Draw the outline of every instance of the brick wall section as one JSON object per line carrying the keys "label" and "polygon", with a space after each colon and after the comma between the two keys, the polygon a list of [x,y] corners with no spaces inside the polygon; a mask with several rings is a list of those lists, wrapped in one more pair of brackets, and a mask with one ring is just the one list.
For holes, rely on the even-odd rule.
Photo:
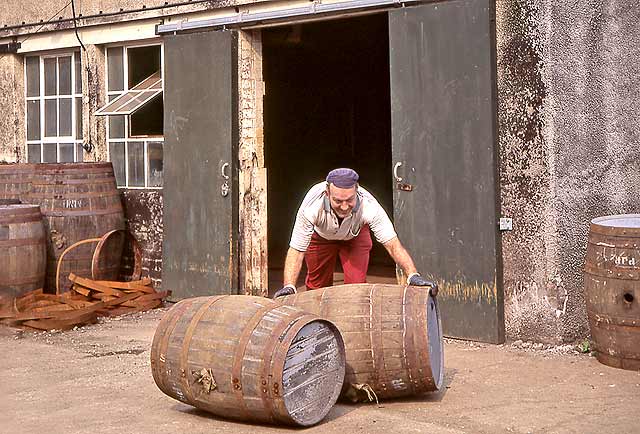
{"label": "brick wall section", "polygon": [[[135,236],[141,249],[142,257],[142,277],[151,277],[154,287],[158,290],[161,286],[162,254],[163,222],[163,201],[162,190],[121,190],[128,230]],[[129,275],[131,270],[123,270],[124,274]]]}
{"label": "brick wall section", "polygon": [[25,122],[25,113],[24,62],[22,56],[11,54],[0,55],[0,163],[24,162],[26,160],[24,140],[26,139]]}
{"label": "brick wall section", "polygon": [[261,32],[257,30],[239,32],[239,63],[238,67],[239,81],[239,169],[239,255],[240,259],[239,270],[240,293],[266,296],[268,284],[267,247],[267,198],[266,171],[264,161],[263,107],[264,85],[262,74],[262,53]]}

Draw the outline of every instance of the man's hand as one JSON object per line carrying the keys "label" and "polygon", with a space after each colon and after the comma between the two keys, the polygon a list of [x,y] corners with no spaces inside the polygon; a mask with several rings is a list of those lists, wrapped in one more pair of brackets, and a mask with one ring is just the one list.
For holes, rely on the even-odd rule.
{"label": "man's hand", "polygon": [[433,297],[437,296],[438,292],[438,284],[433,281],[425,279],[418,273],[414,273],[409,276],[407,283],[412,286],[423,286],[430,287],[430,293]]}
{"label": "man's hand", "polygon": [[296,288],[292,285],[285,285],[284,287],[279,290],[274,294],[273,299],[277,299],[276,298],[294,294],[297,292]]}

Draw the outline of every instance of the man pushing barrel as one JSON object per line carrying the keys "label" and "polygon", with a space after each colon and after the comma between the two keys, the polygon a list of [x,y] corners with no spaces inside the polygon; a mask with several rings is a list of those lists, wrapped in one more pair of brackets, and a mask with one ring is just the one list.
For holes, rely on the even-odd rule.
{"label": "man pushing barrel", "polygon": [[329,172],[325,181],[314,185],[307,193],[298,211],[284,267],[284,280],[283,287],[275,293],[274,298],[296,293],[296,282],[304,260],[307,267],[306,285],[308,289],[316,289],[332,285],[336,261],[339,256],[343,268],[345,284],[365,283],[372,241],[370,233],[372,231],[377,241],[383,245],[393,259],[403,270],[407,276],[407,285],[430,287],[431,295],[437,295],[438,288],[436,283],[425,279],[418,273],[411,257],[401,243],[387,214],[375,198],[358,184],[359,176],[353,169],[339,168]]}

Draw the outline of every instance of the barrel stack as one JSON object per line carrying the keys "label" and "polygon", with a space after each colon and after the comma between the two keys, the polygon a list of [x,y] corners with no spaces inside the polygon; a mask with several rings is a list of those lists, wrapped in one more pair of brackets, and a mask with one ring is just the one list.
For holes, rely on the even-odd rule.
{"label": "barrel stack", "polygon": [[[115,180],[112,164],[108,162],[100,163],[54,163],[32,164],[0,164],[0,204],[18,202],[40,205],[45,231],[44,237],[47,251],[45,291],[50,293],[67,291],[71,285],[68,276],[72,273],[82,277],[92,277],[93,254],[97,242],[80,245],[67,253],[61,262],[59,279],[57,275],[59,261],[65,251],[78,242],[89,239],[96,239],[112,231],[119,231],[125,228],[124,212]],[[118,276],[124,236],[110,240],[108,260],[100,262],[100,278],[108,280],[116,280]],[[20,261],[28,261],[26,257]]]}

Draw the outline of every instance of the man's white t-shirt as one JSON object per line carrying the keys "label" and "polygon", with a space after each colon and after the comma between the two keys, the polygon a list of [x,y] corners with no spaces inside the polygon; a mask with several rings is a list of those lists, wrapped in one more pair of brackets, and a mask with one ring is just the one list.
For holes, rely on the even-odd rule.
{"label": "man's white t-shirt", "polygon": [[290,247],[301,252],[305,252],[309,245],[314,231],[323,238],[329,240],[350,240],[358,235],[363,225],[368,224],[378,242],[385,243],[397,236],[393,226],[388,216],[380,204],[367,190],[359,186],[357,192],[357,203],[353,210],[351,215],[347,217],[340,224],[336,214],[331,208],[326,192],[327,183],[323,181],[313,186],[306,195],[298,211],[290,242]]}

